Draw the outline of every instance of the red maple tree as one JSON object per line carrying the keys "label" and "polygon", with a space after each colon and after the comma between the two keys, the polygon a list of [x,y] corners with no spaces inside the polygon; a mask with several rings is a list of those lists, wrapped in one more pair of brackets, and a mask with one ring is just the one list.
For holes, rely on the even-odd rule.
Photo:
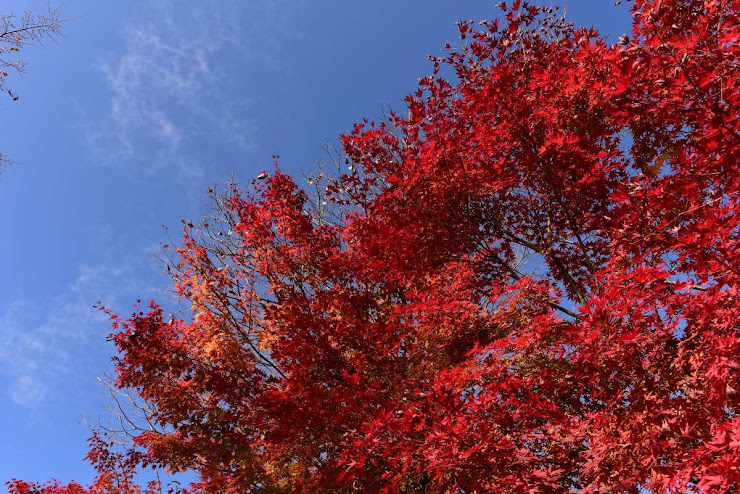
{"label": "red maple tree", "polygon": [[134,471],[139,467],[196,472],[199,480],[177,490],[185,492],[385,492],[389,493],[562,492],[737,492],[740,472],[740,10],[738,0],[634,0],[632,35],[610,45],[592,29],[575,29],[549,10],[518,1],[503,7],[503,22],[460,23],[461,45],[433,58],[434,71],[407,100],[407,110],[379,124],[364,121],[342,138],[341,171],[308,180],[318,194],[310,194],[277,168],[244,193],[236,189],[216,196],[217,219],[187,227],[171,263],[176,289],[191,311],[189,318],[168,320],[156,304],[125,319],[114,316],[117,374],[115,386],[136,391],[148,404],[144,418],[154,427],[135,433],[131,447],[117,451],[103,436],[94,436],[90,458],[101,474],[93,486],[10,483],[12,494],[157,492],[166,485],[135,486]]}

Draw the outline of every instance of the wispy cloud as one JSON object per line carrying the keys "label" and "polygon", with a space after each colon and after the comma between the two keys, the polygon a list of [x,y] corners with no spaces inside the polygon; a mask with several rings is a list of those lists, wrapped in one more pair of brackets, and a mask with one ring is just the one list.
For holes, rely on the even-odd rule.
{"label": "wispy cloud", "polygon": [[286,20],[280,17],[273,1],[249,1],[223,0],[188,4],[160,0],[152,1],[147,23],[124,28],[125,48],[122,53],[112,54],[97,66],[110,92],[110,102],[107,114],[90,126],[86,139],[99,158],[109,164],[120,164],[122,160],[146,160],[148,170],[166,169],[175,172],[178,182],[189,183],[204,177],[203,168],[192,157],[203,144],[235,146],[243,151],[254,146],[255,124],[252,111],[253,97],[234,85],[234,81],[241,81],[265,67],[279,70],[277,35]]}
{"label": "wispy cloud", "polygon": [[10,395],[15,404],[27,407],[31,407],[41,402],[47,393],[46,387],[41,383],[33,375],[21,375],[14,380],[11,386]]}
{"label": "wispy cloud", "polygon": [[17,405],[33,408],[42,404],[46,398],[53,396],[61,388],[69,389],[70,378],[74,379],[77,371],[95,363],[105,345],[104,340],[109,328],[106,316],[92,306],[99,301],[110,307],[117,307],[124,299],[131,300],[136,296],[153,292],[140,282],[131,268],[126,266],[101,264],[81,266],[75,279],[59,299],[40,308],[30,300],[17,300],[0,308],[0,370],[1,382],[6,383],[0,390]]}

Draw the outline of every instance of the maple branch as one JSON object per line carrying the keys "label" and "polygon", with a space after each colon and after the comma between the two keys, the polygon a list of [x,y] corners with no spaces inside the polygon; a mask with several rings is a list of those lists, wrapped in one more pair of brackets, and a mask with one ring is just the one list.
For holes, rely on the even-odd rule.
{"label": "maple branch", "polygon": [[565,215],[572,232],[576,238],[581,249],[583,259],[584,259],[591,274],[594,274],[598,269],[588,254],[587,248],[581,236],[580,230],[577,226],[570,209],[563,204],[562,197],[559,196],[559,201],[561,204],[561,209]]}
{"label": "maple branch", "polygon": [[[484,247],[488,256],[493,259],[506,270],[511,278],[515,281],[522,279],[523,275],[505,261],[497,254],[486,247]],[[551,307],[562,312],[575,319],[580,318],[577,314],[563,307],[554,301],[550,299],[545,302]]]}
{"label": "maple branch", "polygon": [[552,249],[551,247],[546,250],[539,246],[505,230],[501,229],[501,233],[502,233],[510,238],[517,244],[530,249],[538,253],[543,255],[547,254],[553,261],[556,268],[566,280],[578,298],[581,304],[585,304],[586,300],[572,275],[567,271],[561,261],[552,253]]}
{"label": "maple branch", "polygon": [[217,296],[226,309],[221,308],[221,313],[227,316],[232,323],[235,330],[240,333],[252,352],[267,365],[279,374],[283,378],[287,377],[274,362],[263,355],[257,347],[251,340],[248,333],[244,332],[244,331],[236,318],[229,308],[230,306],[228,299],[224,300],[223,293],[219,290],[215,290]]}
{"label": "maple branch", "polygon": [[581,304],[586,304],[586,299],[582,293],[576,281],[565,267],[561,261],[553,254],[551,249],[549,255],[559,272],[565,277],[568,284],[578,298]]}

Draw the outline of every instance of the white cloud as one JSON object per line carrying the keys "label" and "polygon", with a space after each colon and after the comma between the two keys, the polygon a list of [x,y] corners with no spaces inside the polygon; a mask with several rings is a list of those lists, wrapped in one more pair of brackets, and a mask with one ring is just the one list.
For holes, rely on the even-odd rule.
{"label": "white cloud", "polygon": [[285,9],[279,10],[270,0],[245,2],[233,0],[208,1],[188,4],[162,0],[151,1],[146,21],[126,28],[124,33],[125,47],[123,53],[113,54],[97,65],[111,94],[107,114],[90,125],[85,137],[100,161],[114,166],[126,159],[146,163],[146,170],[173,170],[179,183],[191,184],[194,178],[203,179],[203,168],[192,157],[199,148],[210,145],[232,145],[243,151],[254,146],[255,123],[252,117],[252,99],[233,81],[249,79],[249,75],[265,68],[283,70],[276,55],[280,37],[274,34],[286,32]]}
{"label": "white cloud", "polygon": [[34,406],[42,402],[47,393],[47,387],[32,376],[26,375],[21,375],[15,379],[11,387],[10,396],[14,403],[21,406],[30,407]]}
{"label": "white cloud", "polygon": [[[101,301],[107,307],[116,308],[120,305],[129,306],[136,296],[153,292],[138,280],[133,269],[129,266],[99,264],[81,266],[76,278],[59,298],[39,308],[37,304],[27,300],[17,300],[0,308],[0,383],[0,393],[6,394],[16,405],[33,408],[42,405],[46,399],[70,387],[70,381],[91,370],[89,366],[96,366],[110,349],[105,343],[105,337],[110,329],[108,317],[92,306]],[[94,372],[103,372],[98,367]]]}

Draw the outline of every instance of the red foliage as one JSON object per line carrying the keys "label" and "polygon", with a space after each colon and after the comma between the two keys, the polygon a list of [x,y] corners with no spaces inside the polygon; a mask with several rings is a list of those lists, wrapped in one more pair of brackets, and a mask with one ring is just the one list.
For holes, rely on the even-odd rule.
{"label": "red foliage", "polygon": [[[91,457],[102,473],[94,487],[11,484],[13,494],[118,492],[109,479],[120,479],[126,492],[138,492],[128,482],[136,465],[199,473],[192,492],[641,492],[735,492],[740,481],[740,198],[740,2],[736,0],[634,0],[632,37],[610,46],[592,30],[571,28],[543,10],[519,1],[504,11],[505,23],[459,24],[464,47],[433,59],[435,70],[407,100],[408,112],[381,124],[362,123],[342,139],[349,170],[333,179],[316,179],[326,194],[312,207],[309,196],[283,173],[263,174],[251,194],[219,197],[221,223],[187,227],[173,266],[178,293],[192,305],[192,319],[166,321],[159,306],[117,322],[117,386],[134,389],[152,405],[148,419],[164,428],[137,436],[134,449],[117,456],[101,445]],[[454,82],[441,78],[444,66],[455,70]]]}

